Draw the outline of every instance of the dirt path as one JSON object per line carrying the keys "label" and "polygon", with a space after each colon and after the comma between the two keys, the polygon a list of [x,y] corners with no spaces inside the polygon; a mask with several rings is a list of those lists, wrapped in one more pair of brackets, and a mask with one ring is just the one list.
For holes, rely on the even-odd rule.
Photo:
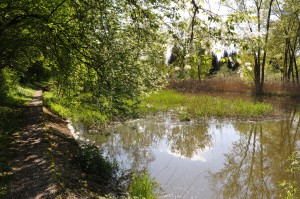
{"label": "dirt path", "polygon": [[100,196],[115,194],[115,189],[107,182],[102,180],[101,176],[95,176],[82,169],[78,162],[83,161],[77,157],[81,157],[82,150],[78,143],[72,137],[65,121],[44,107],[42,101],[42,91],[36,91],[30,104],[20,116],[19,128],[12,134],[11,140],[12,140],[10,151],[14,154],[12,158],[12,178],[9,187],[9,192],[6,198],[11,199],[26,199],[55,198],[63,199],[68,198],[104,198]]}
{"label": "dirt path", "polygon": [[15,157],[13,158],[12,165],[13,178],[10,187],[10,195],[7,197],[13,199],[24,198],[55,198],[58,190],[54,180],[54,175],[51,170],[51,166],[48,155],[47,143],[43,142],[45,137],[43,133],[44,128],[42,106],[42,91],[40,90],[35,92],[33,99],[28,108],[28,110],[24,116],[22,126],[18,131],[13,134],[12,150],[15,151]]}

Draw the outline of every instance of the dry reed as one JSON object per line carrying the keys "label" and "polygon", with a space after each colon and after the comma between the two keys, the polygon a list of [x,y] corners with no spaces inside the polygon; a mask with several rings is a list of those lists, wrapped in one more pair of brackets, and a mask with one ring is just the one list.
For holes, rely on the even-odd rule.
{"label": "dry reed", "polygon": [[[170,80],[167,88],[181,92],[194,93],[220,93],[224,92],[229,93],[255,93],[255,89],[254,83],[245,83],[242,79],[232,78],[211,78],[200,81],[196,80]],[[284,84],[280,81],[268,81],[264,83],[264,92],[266,95],[283,96],[300,97],[300,84],[294,83],[286,83]]]}

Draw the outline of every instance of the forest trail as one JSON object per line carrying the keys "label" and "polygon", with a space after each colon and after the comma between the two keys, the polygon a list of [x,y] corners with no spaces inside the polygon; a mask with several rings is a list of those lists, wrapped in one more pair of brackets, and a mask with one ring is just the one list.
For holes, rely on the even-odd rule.
{"label": "forest trail", "polygon": [[23,109],[25,110],[20,116],[20,121],[17,126],[11,137],[11,145],[10,150],[13,155],[11,158],[12,176],[10,182],[8,195],[4,198],[11,199],[30,199],[53,198],[102,198],[98,195],[103,190],[99,183],[87,179],[87,175],[81,170],[76,163],[76,155],[81,149],[70,133],[66,121],[55,115],[43,106],[42,97],[42,91],[38,89],[35,93],[32,100],[28,106]]}
{"label": "forest trail", "polygon": [[12,174],[13,172],[12,182],[10,186],[10,195],[7,197],[13,199],[22,198],[47,198],[53,196],[58,190],[54,181],[53,172],[51,172],[51,166],[48,155],[47,148],[47,143],[44,142],[44,137],[43,130],[44,126],[43,122],[42,99],[42,91],[39,90],[34,93],[33,99],[30,103],[28,108],[24,114],[22,120],[21,128],[13,134],[12,139],[13,140],[12,149],[14,151],[14,155],[12,163]]}

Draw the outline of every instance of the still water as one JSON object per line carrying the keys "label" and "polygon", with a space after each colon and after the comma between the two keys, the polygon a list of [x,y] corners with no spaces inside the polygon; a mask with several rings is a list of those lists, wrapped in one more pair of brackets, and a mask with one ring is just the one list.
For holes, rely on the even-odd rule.
{"label": "still water", "polygon": [[300,177],[286,170],[292,167],[288,157],[295,151],[300,150],[300,119],[299,106],[284,106],[286,114],[282,119],[268,120],[260,119],[256,121],[223,120],[209,119],[193,122],[181,122],[173,114],[156,115],[113,125],[102,132],[90,132],[82,134],[85,138],[94,141],[96,145],[101,146],[105,154],[119,163],[120,168],[136,171],[144,168],[148,169],[152,177],[156,178],[162,189],[161,198],[278,198],[282,190],[280,183],[294,181],[296,188],[300,189]]}

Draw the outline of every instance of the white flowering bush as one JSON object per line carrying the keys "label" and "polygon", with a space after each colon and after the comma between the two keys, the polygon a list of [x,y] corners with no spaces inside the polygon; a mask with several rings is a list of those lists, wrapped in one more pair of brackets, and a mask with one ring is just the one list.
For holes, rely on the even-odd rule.
{"label": "white flowering bush", "polygon": [[240,66],[238,71],[237,72],[241,79],[248,80],[252,80],[253,78],[252,66],[251,62],[245,62],[245,64]]}
{"label": "white flowering bush", "polygon": [[184,69],[186,70],[190,70],[191,68],[191,66],[189,65],[185,65]]}

